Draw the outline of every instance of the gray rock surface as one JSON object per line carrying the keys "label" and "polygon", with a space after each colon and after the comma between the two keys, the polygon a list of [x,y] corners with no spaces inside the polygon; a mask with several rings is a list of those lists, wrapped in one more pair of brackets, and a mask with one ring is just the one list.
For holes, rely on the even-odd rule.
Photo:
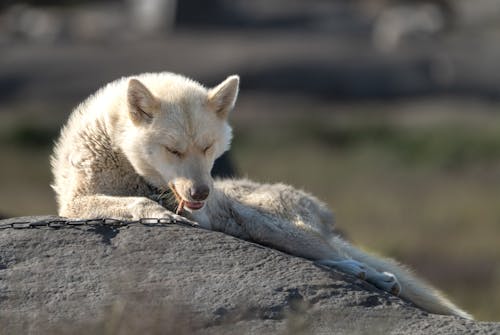
{"label": "gray rock surface", "polygon": [[[475,322],[447,316],[430,315],[395,297],[380,291],[361,281],[332,270],[320,267],[309,261],[216,232],[176,225],[152,226],[135,224],[119,228],[101,226],[62,228],[0,229],[0,334],[88,334],[157,334],[436,334],[500,334],[500,323]],[[24,219],[35,221],[48,217],[30,217]],[[0,227],[10,221],[1,220]]]}

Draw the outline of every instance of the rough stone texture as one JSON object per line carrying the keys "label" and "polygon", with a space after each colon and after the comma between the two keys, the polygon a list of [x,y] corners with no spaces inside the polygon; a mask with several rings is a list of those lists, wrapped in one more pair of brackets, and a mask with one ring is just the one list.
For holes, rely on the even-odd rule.
{"label": "rough stone texture", "polygon": [[[361,281],[334,271],[317,266],[310,261],[288,255],[281,252],[215,232],[175,225],[147,226],[137,224],[117,229],[103,226],[67,228],[0,229],[0,327],[2,334],[42,333],[57,329],[59,333],[71,333],[83,329],[109,334],[141,333],[264,334],[500,334],[500,323],[473,322],[453,317],[430,315],[397,298],[380,291]],[[29,217],[34,222],[42,217]]]}

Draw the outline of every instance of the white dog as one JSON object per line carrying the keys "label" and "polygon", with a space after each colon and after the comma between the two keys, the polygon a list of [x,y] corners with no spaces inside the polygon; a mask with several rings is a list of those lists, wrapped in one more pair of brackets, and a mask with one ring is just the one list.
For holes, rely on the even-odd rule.
{"label": "white dog", "polygon": [[[192,220],[206,228],[220,231],[278,249],[291,254],[313,260],[367,280],[380,288],[407,299],[429,312],[471,318],[466,313],[441,296],[436,290],[426,285],[393,261],[379,259],[364,253],[345,242],[333,230],[333,216],[326,206],[312,196],[286,185],[262,185],[243,180],[231,180],[213,181],[210,174],[215,159],[228,149],[231,141],[231,129],[227,122],[228,113],[233,109],[238,94],[239,76],[231,76],[215,87],[207,89],[198,83],[182,76],[170,73],[151,73],[120,79],[107,85],[77,107],[62,131],[51,160],[54,177],[53,187],[56,192],[60,215],[71,217],[110,217],[126,219],[153,218],[169,218],[184,221]],[[157,194],[172,191],[174,203],[166,201]]]}

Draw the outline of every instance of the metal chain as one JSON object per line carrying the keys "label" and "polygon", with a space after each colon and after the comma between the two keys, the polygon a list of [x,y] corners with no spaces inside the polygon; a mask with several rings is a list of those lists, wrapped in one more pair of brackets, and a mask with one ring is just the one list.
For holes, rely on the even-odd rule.
{"label": "metal chain", "polygon": [[7,229],[31,229],[43,227],[47,227],[57,229],[67,227],[90,226],[105,226],[118,228],[137,224],[141,225],[150,226],[169,224],[175,224],[193,227],[197,227],[199,226],[187,222],[169,218],[143,218],[136,220],[124,220],[109,218],[81,219],[51,219],[36,221],[19,221],[2,223],[0,220],[0,230]]}

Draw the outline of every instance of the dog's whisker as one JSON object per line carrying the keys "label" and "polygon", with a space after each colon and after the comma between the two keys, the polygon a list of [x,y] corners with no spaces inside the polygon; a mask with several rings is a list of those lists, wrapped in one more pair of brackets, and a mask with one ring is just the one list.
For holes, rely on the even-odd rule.
{"label": "dog's whisker", "polygon": [[176,214],[180,214],[182,211],[184,207],[184,203],[186,203],[182,200],[181,200],[178,205],[177,209],[176,210]]}
{"label": "dog's whisker", "polygon": [[184,208],[185,202],[180,196],[175,188],[174,184],[171,181],[168,185],[178,204],[177,208],[176,209],[176,214],[180,214]]}
{"label": "dog's whisker", "polygon": [[157,201],[164,207],[172,211],[177,210],[178,206],[178,204],[180,201],[172,189],[168,188],[162,189],[160,189],[161,193],[156,196]]}

